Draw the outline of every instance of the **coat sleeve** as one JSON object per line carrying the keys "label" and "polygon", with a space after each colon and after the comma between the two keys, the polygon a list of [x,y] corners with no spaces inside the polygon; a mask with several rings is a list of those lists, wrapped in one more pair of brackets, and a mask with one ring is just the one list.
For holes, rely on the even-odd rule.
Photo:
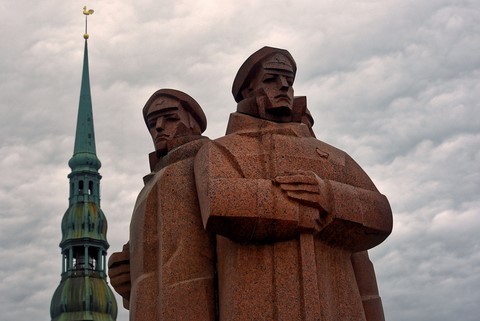
{"label": "coat sleeve", "polygon": [[227,237],[235,241],[246,242],[271,242],[293,238],[304,232],[316,233],[320,230],[317,236],[332,245],[346,248],[355,252],[368,249],[380,243],[391,233],[392,219],[389,203],[385,196],[379,193],[365,172],[347,154],[342,174],[335,179],[325,179],[328,189],[329,214],[320,216],[319,209],[307,206],[289,198],[269,179],[245,178],[235,157],[218,142],[210,142],[202,147],[195,159],[195,174],[196,184],[204,227],[207,231]]}
{"label": "coat sleeve", "polygon": [[377,190],[373,183],[368,176],[353,159],[346,155],[346,161],[343,176],[343,182],[332,180],[326,180],[328,187],[328,195],[330,212],[328,216],[326,224],[320,233],[320,238],[330,243],[344,247],[354,251],[362,251],[373,247],[384,241],[392,231],[392,212],[387,198]]}
{"label": "coat sleeve", "polygon": [[196,157],[194,165],[196,184],[204,227],[207,231],[227,237],[235,241],[244,242],[268,242],[291,238],[299,233],[299,216],[301,205],[287,198],[285,194],[269,179],[261,179],[245,178],[234,156],[227,151],[219,144],[215,142],[209,142],[202,147]]}

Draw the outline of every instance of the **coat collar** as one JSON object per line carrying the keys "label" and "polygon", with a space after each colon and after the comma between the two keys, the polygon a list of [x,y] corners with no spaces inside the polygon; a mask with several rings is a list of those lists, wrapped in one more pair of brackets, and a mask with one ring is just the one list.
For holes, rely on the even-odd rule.
{"label": "coat collar", "polygon": [[189,139],[183,138],[183,144],[179,145],[168,152],[165,156],[158,158],[155,151],[149,154],[150,168],[152,172],[144,177],[144,182],[145,184],[159,171],[163,168],[169,165],[188,158],[193,158],[197,153],[201,146],[207,142],[210,138],[203,136],[198,135],[194,136],[189,136],[188,135]]}
{"label": "coat collar", "polygon": [[258,118],[237,112],[233,112],[230,116],[229,122],[227,128],[226,134],[235,134],[253,136],[258,136],[259,133],[264,134],[277,134],[301,137],[311,137],[308,126],[302,123],[291,122],[287,123],[278,123]]}

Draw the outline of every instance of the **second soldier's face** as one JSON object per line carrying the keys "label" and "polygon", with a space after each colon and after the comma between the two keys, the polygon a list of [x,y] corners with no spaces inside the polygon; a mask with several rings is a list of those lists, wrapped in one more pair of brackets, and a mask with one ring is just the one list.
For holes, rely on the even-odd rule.
{"label": "second soldier's face", "polygon": [[155,147],[155,150],[161,154],[165,154],[168,150],[167,143],[176,137],[183,136],[191,134],[192,130],[189,125],[188,114],[177,99],[166,97],[158,97],[152,104],[147,115],[147,125]]}
{"label": "second soldier's face", "polygon": [[294,76],[293,72],[284,69],[266,68],[262,68],[252,81],[250,88],[252,89],[252,93],[263,95],[267,98],[267,104],[265,107],[265,116],[262,117],[272,121],[281,122],[290,121],[291,119],[294,95],[293,84]]}

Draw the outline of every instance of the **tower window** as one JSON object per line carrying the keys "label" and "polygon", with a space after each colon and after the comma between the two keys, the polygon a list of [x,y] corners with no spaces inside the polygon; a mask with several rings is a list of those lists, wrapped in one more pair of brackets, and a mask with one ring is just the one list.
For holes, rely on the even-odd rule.
{"label": "tower window", "polygon": [[79,183],[78,188],[78,192],[80,195],[83,194],[84,184],[83,180],[80,180]]}
{"label": "tower window", "polygon": [[93,182],[91,181],[89,181],[88,191],[88,195],[92,195],[93,191]]}
{"label": "tower window", "polygon": [[73,249],[73,270],[89,270],[91,271],[99,269],[99,248],[90,246],[84,247],[86,246],[75,246]]}

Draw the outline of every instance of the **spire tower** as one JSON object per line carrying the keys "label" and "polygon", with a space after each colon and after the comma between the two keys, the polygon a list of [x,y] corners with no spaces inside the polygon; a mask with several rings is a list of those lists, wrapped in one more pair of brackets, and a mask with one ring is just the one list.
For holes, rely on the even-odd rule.
{"label": "spire tower", "polygon": [[117,316],[117,305],[114,295],[107,283],[106,274],[106,256],[109,245],[106,238],[107,228],[107,220],[100,206],[100,182],[101,176],[98,171],[101,165],[96,153],[92,106],[89,75],[88,50],[87,17],[92,14],[94,10],[87,10],[85,6],[83,12],[86,16],[84,40],[85,39],[82,77],[73,156],[68,164],[72,171],[68,176],[70,185],[69,200],[69,207],[63,217],[61,225],[62,233],[62,239],[60,245],[62,257],[62,268],[61,281],[54,294],[51,303],[50,312],[52,321],[81,321],[85,320],[102,321],[115,321]]}

